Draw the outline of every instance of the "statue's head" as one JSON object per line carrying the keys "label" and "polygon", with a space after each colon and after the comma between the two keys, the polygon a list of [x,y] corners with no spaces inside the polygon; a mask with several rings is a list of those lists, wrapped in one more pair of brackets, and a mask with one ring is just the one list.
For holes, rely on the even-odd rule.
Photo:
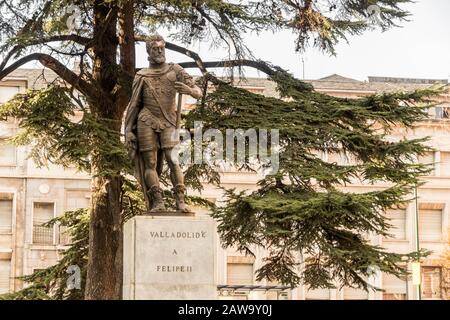
{"label": "statue's head", "polygon": [[166,61],[165,54],[165,41],[162,36],[156,35],[154,35],[149,38],[146,42],[146,49],[149,56],[149,60],[151,64],[161,64],[165,62]]}

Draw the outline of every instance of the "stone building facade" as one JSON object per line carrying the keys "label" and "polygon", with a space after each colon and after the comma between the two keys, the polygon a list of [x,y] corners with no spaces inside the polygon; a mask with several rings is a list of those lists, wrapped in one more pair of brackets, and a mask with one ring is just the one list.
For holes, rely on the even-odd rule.
{"label": "stone building facade", "polygon": [[[40,168],[31,160],[27,158],[28,146],[15,146],[7,141],[18,132],[18,122],[14,119],[0,119],[0,294],[22,288],[23,284],[17,277],[31,273],[37,269],[42,269],[57,262],[68,241],[67,237],[57,226],[53,228],[43,227],[42,224],[66,210],[89,205],[90,189],[90,177],[86,174],[69,169],[65,169],[50,164],[47,168]],[[23,92],[30,88],[38,89],[44,87],[46,82],[54,81],[55,75],[50,72],[33,69],[20,69],[0,83],[0,103],[7,101],[18,92]]]}
{"label": "stone building facade", "polygon": [[[88,206],[90,199],[90,176],[84,173],[51,165],[47,168],[38,168],[35,163],[27,158],[28,146],[14,146],[6,140],[18,131],[18,123],[13,119],[0,119],[0,293],[17,290],[23,287],[23,283],[15,278],[52,265],[59,259],[61,251],[65,249],[68,240],[57,226],[53,228],[42,227],[42,223],[67,210]],[[371,241],[395,252],[415,251],[417,235],[420,247],[433,250],[433,254],[422,262],[422,278],[421,299],[448,299],[449,279],[448,235],[450,200],[450,90],[438,98],[438,105],[430,111],[430,119],[420,123],[410,130],[395,130],[390,138],[395,139],[431,136],[429,143],[436,151],[418,160],[427,163],[434,163],[434,171],[424,179],[426,183],[417,190],[417,200],[398,210],[385,213],[392,219],[391,223],[396,226],[393,238],[372,237]],[[383,274],[377,274],[371,281],[374,285],[383,288],[384,292],[367,292],[349,288],[326,290],[309,290],[304,285],[289,291],[275,283],[256,282],[254,271],[260,267],[265,253],[263,248],[255,248],[256,257],[246,256],[230,248],[225,249],[217,245],[217,277],[219,286],[218,299],[329,299],[334,300],[349,299],[418,299],[417,286],[413,285],[410,279],[402,280]],[[429,80],[369,77],[368,81],[359,81],[335,75],[310,81],[317,91],[336,96],[352,98],[381,92],[424,88],[437,84],[449,87],[446,80]],[[33,69],[20,69],[0,83],[0,103],[29,88],[40,88],[55,78],[51,72]],[[228,188],[233,187],[239,190],[250,190],[256,188],[256,183],[260,177],[253,173],[238,172],[230,169],[222,172],[222,185]],[[276,96],[275,85],[265,79],[250,78],[235,84],[253,92],[271,96]],[[201,196],[219,203],[223,194],[214,186],[206,184]],[[385,187],[384,185],[363,185],[356,182],[345,188],[349,191],[364,192]],[[324,155],[324,159],[344,164],[352,161],[344,155]],[[208,215],[204,209],[195,208],[198,215]],[[414,221],[417,213],[419,224],[417,229]],[[194,101],[186,101],[186,108]]]}

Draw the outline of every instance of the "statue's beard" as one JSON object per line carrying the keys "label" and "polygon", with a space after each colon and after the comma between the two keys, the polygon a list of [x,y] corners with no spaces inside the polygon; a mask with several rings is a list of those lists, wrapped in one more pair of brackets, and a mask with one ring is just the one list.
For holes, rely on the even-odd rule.
{"label": "statue's beard", "polygon": [[149,60],[151,64],[161,64],[165,63],[166,59],[165,60],[165,56],[157,56],[155,57],[150,57]]}

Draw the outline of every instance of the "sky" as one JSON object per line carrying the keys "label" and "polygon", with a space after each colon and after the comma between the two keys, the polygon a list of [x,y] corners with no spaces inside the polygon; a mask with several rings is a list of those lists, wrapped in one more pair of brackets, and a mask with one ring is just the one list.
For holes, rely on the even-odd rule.
{"label": "sky", "polygon": [[[306,79],[318,79],[335,73],[344,76],[360,80],[367,80],[367,76],[377,76],[440,79],[450,79],[450,0],[416,0],[415,3],[401,6],[412,14],[409,18],[410,22],[401,22],[401,28],[393,28],[383,33],[378,29],[366,32],[359,36],[348,36],[348,43],[342,41],[336,47],[336,56],[331,56],[314,49],[309,49],[301,55],[295,52],[294,41],[295,37],[291,32],[285,31],[274,34],[270,32],[264,32],[257,36],[253,34],[244,35],[245,41],[255,57],[283,67],[293,73],[296,77],[303,78],[302,57],[305,65],[304,73]],[[218,49],[211,50],[208,43],[195,43],[188,48],[198,53],[204,61],[219,60],[227,57],[227,51]],[[137,67],[144,67],[148,65],[144,45],[139,45],[137,51]],[[190,60],[180,54],[168,51],[167,55],[168,61],[179,62]],[[246,77],[264,77],[265,75],[254,70],[246,69]],[[220,76],[221,70],[215,69],[216,73]],[[195,73],[192,68],[189,73]]]}

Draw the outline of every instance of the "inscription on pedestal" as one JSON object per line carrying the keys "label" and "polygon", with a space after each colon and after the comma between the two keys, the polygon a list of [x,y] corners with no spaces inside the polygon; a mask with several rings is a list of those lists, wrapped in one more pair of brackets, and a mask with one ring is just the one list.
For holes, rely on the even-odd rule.
{"label": "inscription on pedestal", "polygon": [[140,216],[132,219],[125,225],[124,234],[124,299],[216,299],[215,262],[215,231],[213,221],[207,218],[187,217]]}

